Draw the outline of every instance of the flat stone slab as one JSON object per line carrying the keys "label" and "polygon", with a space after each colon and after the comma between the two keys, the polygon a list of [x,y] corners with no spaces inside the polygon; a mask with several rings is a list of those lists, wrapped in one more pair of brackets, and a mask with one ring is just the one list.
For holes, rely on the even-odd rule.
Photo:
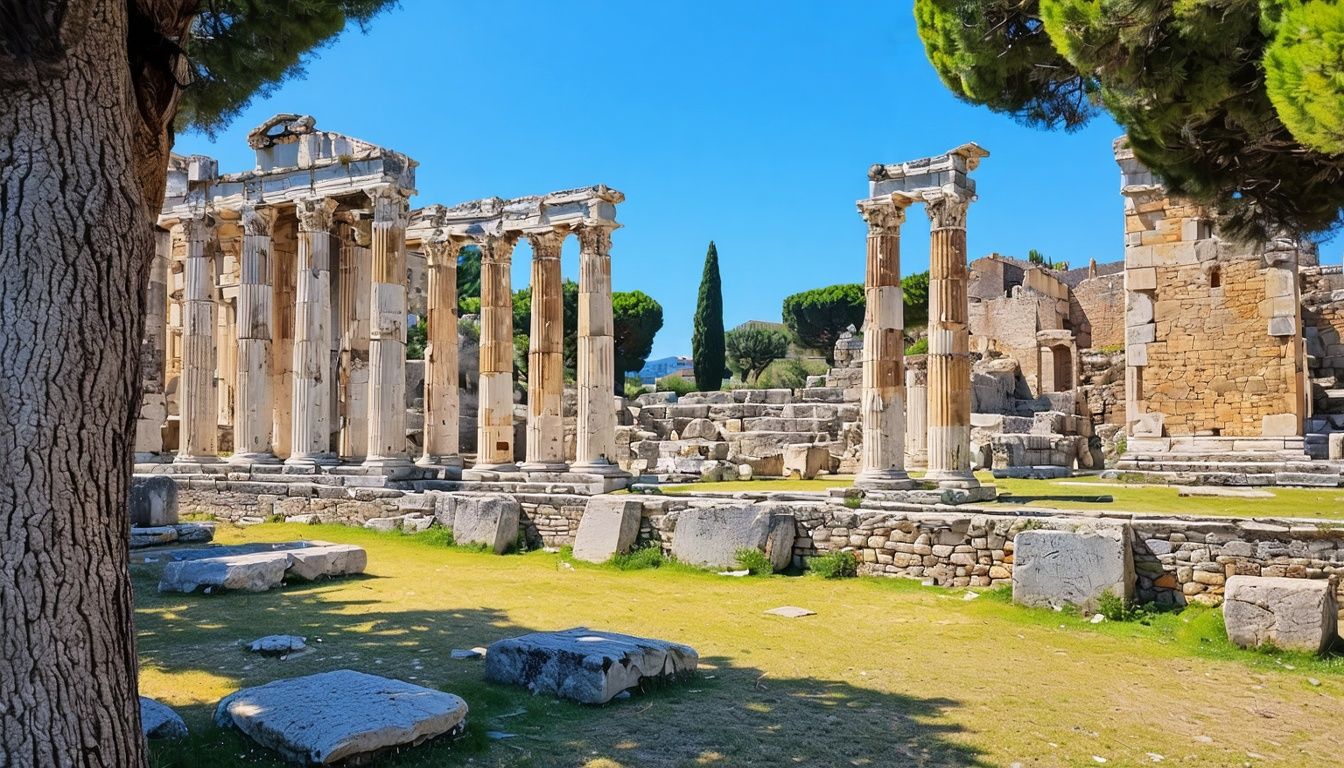
{"label": "flat stone slab", "polygon": [[385,749],[412,746],[441,735],[459,733],[464,729],[468,706],[455,695],[401,681],[348,670],[338,670],[274,682],[238,691],[218,702],[213,721],[220,727],[235,727],[262,746],[274,750],[290,761],[308,765],[331,765],[342,761],[366,759]]}
{"label": "flat stone slab", "polygon": [[775,512],[767,505],[751,504],[744,506],[734,505],[694,507],[679,512],[672,541],[672,553],[678,561],[702,567],[731,570],[738,565],[736,553],[743,549],[760,549],[770,558],[776,571],[786,568],[792,560],[792,549],[796,531],[794,518],[790,515]]}
{"label": "flat stone slab", "polygon": [[288,560],[287,575],[309,581],[317,579],[344,576],[363,573],[367,565],[367,553],[363,548],[353,545],[332,544],[311,546],[285,551]]}
{"label": "flat stone slab", "polygon": [[1230,576],[1225,585],[1223,612],[1229,640],[1243,648],[1270,645],[1283,649],[1320,653],[1325,651],[1334,640],[1337,628],[1337,603],[1333,586],[1330,580],[1248,576]]}
{"label": "flat stone slab", "polygon": [[627,553],[635,543],[639,532],[642,509],[641,502],[628,496],[595,496],[588,500],[578,526],[573,546],[573,556],[579,560],[598,563],[605,562],[615,555]]}
{"label": "flat stone slab", "polygon": [[534,694],[545,694],[589,704],[605,704],[624,691],[640,686],[646,680],[674,680],[693,673],[698,663],[698,653],[690,647],[670,642],[578,627],[558,632],[540,632],[498,641],[488,647],[485,664],[486,679],[492,682],[524,686]]}
{"label": "flat stone slab", "polygon": [[789,618],[799,618],[807,616],[816,615],[815,611],[795,606],[783,606],[771,609],[764,612],[764,614]]}
{"label": "flat stone slab", "polygon": [[362,573],[367,565],[367,553],[358,546],[320,542],[298,542],[265,546],[242,551],[238,548],[214,548],[195,550],[181,550],[170,553],[172,560],[165,567],[158,587],[161,592],[193,592],[199,589],[213,589],[261,592],[280,586],[287,577],[305,580],[343,576]]}
{"label": "flat stone slab", "polygon": [[1192,486],[1179,488],[1178,497],[1221,497],[1244,498],[1275,498],[1275,493],[1260,489],[1225,486]]}
{"label": "flat stone slab", "polygon": [[306,638],[293,635],[271,635],[260,638],[251,642],[248,647],[251,652],[275,656],[306,650]]}
{"label": "flat stone slab", "polygon": [[147,739],[180,739],[188,736],[188,729],[185,723],[175,710],[153,699],[143,696],[139,697],[142,731]]}
{"label": "flat stone slab", "polygon": [[1018,533],[1014,539],[1013,602],[1025,605],[1056,608],[1072,604],[1086,611],[1095,611],[1101,595],[1108,591],[1126,600],[1132,596],[1135,582],[1129,532],[1126,526],[1084,531],[1028,530]]}

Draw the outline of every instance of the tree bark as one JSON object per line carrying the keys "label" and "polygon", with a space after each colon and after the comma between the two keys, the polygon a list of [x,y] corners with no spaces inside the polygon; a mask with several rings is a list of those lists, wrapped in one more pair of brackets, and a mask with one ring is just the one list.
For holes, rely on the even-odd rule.
{"label": "tree bark", "polygon": [[139,718],[128,545],[127,496],[140,383],[140,349],[145,286],[154,250],[151,224],[162,200],[172,120],[184,64],[174,40],[184,40],[192,9],[188,3],[141,0],[0,0],[0,766],[145,766],[147,761]]}

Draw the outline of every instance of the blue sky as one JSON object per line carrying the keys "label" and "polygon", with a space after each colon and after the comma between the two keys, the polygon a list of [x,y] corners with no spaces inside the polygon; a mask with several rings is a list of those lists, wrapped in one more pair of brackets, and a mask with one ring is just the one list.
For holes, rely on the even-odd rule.
{"label": "blue sky", "polygon": [[[402,0],[400,7],[373,20],[366,34],[351,29],[308,64],[306,75],[253,104],[213,141],[196,134],[179,136],[176,151],[214,155],[227,173],[253,166],[245,133],[275,112],[313,113],[319,126],[395,148],[419,161],[415,206],[493,196],[512,197],[604,182],[626,193],[612,250],[615,290],[643,290],[663,304],[666,318],[652,357],[690,352],[691,318],[707,243],[718,243],[727,327],[752,319],[779,320],[781,299],[798,290],[863,279],[865,229],[853,203],[866,194],[866,170],[872,163],[911,160],[975,140],[991,152],[977,173],[980,199],[971,208],[968,230],[971,258],[994,251],[1023,257],[1030,247],[1077,266],[1122,258],[1122,201],[1110,144],[1121,130],[1105,116],[1077,134],[1033,132],[1000,115],[958,102],[944,89],[924,57],[908,2],[696,1],[660,3]],[[927,269],[927,218],[913,209],[903,231],[903,272]],[[514,288],[527,285],[529,250],[522,244],[515,254]],[[562,264],[566,277],[577,279],[577,243],[568,239]]]}

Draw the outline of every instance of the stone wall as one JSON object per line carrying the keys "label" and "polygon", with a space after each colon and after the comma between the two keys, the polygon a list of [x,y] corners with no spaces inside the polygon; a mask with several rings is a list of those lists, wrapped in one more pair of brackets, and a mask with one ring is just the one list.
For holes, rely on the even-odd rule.
{"label": "stone wall", "polygon": [[1125,300],[1122,274],[1116,273],[1083,280],[1073,289],[1070,304],[1069,323],[1078,335],[1078,349],[1122,348],[1125,340]]}

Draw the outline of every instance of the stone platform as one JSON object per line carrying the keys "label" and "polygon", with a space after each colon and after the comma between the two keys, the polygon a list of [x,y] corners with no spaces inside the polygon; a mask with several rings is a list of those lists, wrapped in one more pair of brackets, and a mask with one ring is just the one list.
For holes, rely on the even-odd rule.
{"label": "stone platform", "polygon": [[357,546],[314,541],[301,541],[283,544],[246,547],[221,547],[179,550],[169,553],[170,562],[166,565],[158,587],[160,592],[194,592],[200,589],[263,592],[280,586],[286,578],[310,580],[362,573],[367,565],[367,556],[364,550]]}
{"label": "stone platform", "polygon": [[[860,497],[866,502],[915,505],[925,507],[937,505],[958,505],[980,503],[997,499],[997,488],[992,485],[981,485],[970,488],[939,488],[927,483],[920,483],[918,487],[907,489],[858,489],[861,493]],[[834,488],[829,490],[829,496],[834,499],[842,499],[855,496],[855,488]]]}

